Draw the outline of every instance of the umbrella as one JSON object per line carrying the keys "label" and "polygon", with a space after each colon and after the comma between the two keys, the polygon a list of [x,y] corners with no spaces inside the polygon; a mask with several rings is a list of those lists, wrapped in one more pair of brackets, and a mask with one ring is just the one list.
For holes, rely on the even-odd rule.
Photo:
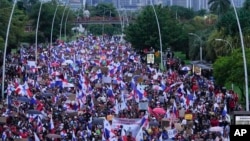
{"label": "umbrella", "polygon": [[52,65],[50,66],[54,67],[58,67],[60,64],[56,62],[54,62],[50,64]]}
{"label": "umbrella", "polygon": [[103,125],[104,119],[102,118],[93,118],[92,123],[96,125]]}
{"label": "umbrella", "polygon": [[30,114],[42,114],[40,111],[36,110],[28,110],[27,113]]}
{"label": "umbrella", "polygon": [[56,71],[57,72],[53,72],[52,75],[55,76],[59,76],[60,74],[60,72]]}
{"label": "umbrella", "polygon": [[67,86],[67,88],[74,87],[74,84],[70,83],[64,83],[63,86],[64,87],[66,88]]}
{"label": "umbrella", "polygon": [[211,132],[222,132],[223,130],[223,128],[218,126],[214,126],[216,127],[212,127],[208,130]]}
{"label": "umbrella", "polygon": [[49,97],[50,96],[54,96],[54,94],[50,93],[46,92],[48,93],[42,93],[42,96]]}
{"label": "umbrella", "polygon": [[26,98],[28,97],[20,96],[22,97],[18,97],[17,100],[21,102],[26,102],[26,103],[30,102],[30,99]]}
{"label": "umbrella", "polygon": [[71,116],[77,116],[78,112],[74,110],[68,110],[64,112]]}
{"label": "umbrella", "polygon": [[64,63],[71,64],[75,63],[71,60],[65,60]]}
{"label": "umbrella", "polygon": [[52,138],[56,139],[57,138],[61,138],[61,136],[57,134],[47,134],[46,137],[48,138]]}
{"label": "umbrella", "polygon": [[149,126],[159,126],[159,122],[157,121],[150,121],[149,124]]}
{"label": "umbrella", "polygon": [[163,115],[167,112],[162,108],[155,108],[154,107],[153,112],[157,114],[162,114]]}
{"label": "umbrella", "polygon": [[68,64],[64,62],[60,65],[65,66],[69,65]]}
{"label": "umbrella", "polygon": [[190,71],[190,67],[186,66],[185,66],[180,69],[183,71]]}

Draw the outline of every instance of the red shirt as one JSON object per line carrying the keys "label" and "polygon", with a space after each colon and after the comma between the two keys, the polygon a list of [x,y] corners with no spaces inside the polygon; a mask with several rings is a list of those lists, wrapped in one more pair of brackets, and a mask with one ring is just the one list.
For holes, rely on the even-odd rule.
{"label": "red shirt", "polygon": [[212,127],[219,126],[219,121],[216,119],[212,119],[210,122]]}

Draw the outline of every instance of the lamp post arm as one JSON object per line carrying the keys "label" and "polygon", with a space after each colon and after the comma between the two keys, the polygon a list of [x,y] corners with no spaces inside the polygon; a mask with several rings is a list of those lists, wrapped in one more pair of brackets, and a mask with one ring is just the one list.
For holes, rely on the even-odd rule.
{"label": "lamp post arm", "polygon": [[233,0],[231,0],[231,1],[234,11],[236,18],[239,31],[241,43],[242,52],[243,60],[244,68],[245,84],[246,101],[246,111],[249,111],[249,99],[248,84],[248,80],[247,67],[246,58],[245,51],[244,40],[242,32],[241,27],[238,16],[238,13],[237,13],[235,5]]}
{"label": "lamp post arm", "polygon": [[15,0],[13,5],[12,8],[11,13],[10,15],[8,24],[7,29],[5,43],[4,48],[3,59],[2,74],[2,86],[1,84],[2,90],[2,101],[4,98],[4,89],[5,85],[4,87],[5,77],[5,71],[6,67],[5,69],[6,65],[5,67],[6,63],[6,56],[8,44],[8,40],[10,28],[12,20],[13,15],[17,1],[18,0]]}
{"label": "lamp post arm", "polygon": [[151,5],[153,9],[155,16],[157,24],[159,37],[160,46],[161,56],[160,55],[161,59],[161,63],[160,65],[162,68],[163,63],[162,65],[163,61],[163,57],[162,44],[161,31],[159,22],[157,14],[154,6],[152,0],[151,1]]}
{"label": "lamp post arm", "polygon": [[67,4],[65,4],[65,5],[61,19],[60,26],[60,31],[59,36],[61,41],[62,29],[63,24],[62,26],[63,22],[65,13],[67,6]]}
{"label": "lamp post arm", "polygon": [[55,19],[56,15],[59,5],[57,4],[54,14],[52,22],[51,32],[50,37],[50,43],[49,52],[50,54],[50,50],[52,46],[52,45],[53,31]]}
{"label": "lamp post arm", "polygon": [[35,61],[37,64],[38,56],[38,50],[37,52],[38,44],[38,31],[40,19],[41,11],[43,3],[43,1],[41,1],[39,9],[38,17],[37,20],[36,31],[35,35],[36,33],[35,38]]}
{"label": "lamp post arm", "polygon": [[233,49],[232,45],[229,41],[225,40],[225,41],[229,46],[231,50],[232,53]]}

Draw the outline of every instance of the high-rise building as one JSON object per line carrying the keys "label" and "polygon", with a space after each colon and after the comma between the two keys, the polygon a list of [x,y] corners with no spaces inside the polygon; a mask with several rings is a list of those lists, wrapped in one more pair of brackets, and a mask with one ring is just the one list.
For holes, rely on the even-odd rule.
{"label": "high-rise building", "polygon": [[234,0],[235,7],[242,7],[245,1],[246,0]]}
{"label": "high-rise building", "polygon": [[[143,6],[151,4],[151,2],[154,4],[159,4],[173,6],[173,5],[182,6],[186,8],[191,8],[195,10],[195,11],[203,9],[209,10],[208,0],[86,0],[87,5],[91,5],[92,6],[97,5],[97,4],[102,2],[113,3],[113,5],[117,8],[128,8],[128,9],[132,7],[135,8],[139,8]],[[238,7],[242,7],[245,0],[234,0],[235,6]]]}

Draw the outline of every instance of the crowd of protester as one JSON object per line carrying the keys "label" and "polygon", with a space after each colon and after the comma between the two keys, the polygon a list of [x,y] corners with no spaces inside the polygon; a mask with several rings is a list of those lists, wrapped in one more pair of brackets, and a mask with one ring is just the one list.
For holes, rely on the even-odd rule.
{"label": "crowd of protester", "polygon": [[[48,47],[38,46],[37,63],[35,57],[35,47],[33,46],[22,48],[16,53],[8,54],[6,60],[5,95],[0,105],[1,111],[0,132],[3,140],[13,140],[20,139],[34,141],[46,140],[65,141],[73,140],[84,141],[94,141],[112,140],[104,135],[102,117],[107,118],[113,117],[135,119],[148,115],[149,126],[143,128],[143,135],[140,140],[147,141],[165,141],[169,140],[188,141],[229,141],[229,129],[230,121],[229,112],[236,110],[242,110],[241,106],[238,102],[238,95],[232,90],[228,90],[224,88],[216,86],[213,81],[192,72],[191,67],[181,63],[174,58],[168,58],[167,63],[168,67],[163,71],[159,70],[159,66],[155,64],[147,64],[141,61],[142,57],[134,51],[129,43],[120,43],[118,39],[114,40],[111,38],[105,39],[89,35],[68,43],[59,40],[56,45],[52,47]],[[167,130],[177,128],[177,124],[180,125],[174,138],[169,138]],[[123,140],[121,130],[117,130],[115,140]],[[221,131],[212,131],[210,127],[221,127]],[[126,140],[138,140],[131,137],[128,132]],[[139,106],[143,103],[148,103],[146,108]],[[153,110],[157,108],[161,109],[163,113]],[[192,115],[188,118],[184,115]]]}

